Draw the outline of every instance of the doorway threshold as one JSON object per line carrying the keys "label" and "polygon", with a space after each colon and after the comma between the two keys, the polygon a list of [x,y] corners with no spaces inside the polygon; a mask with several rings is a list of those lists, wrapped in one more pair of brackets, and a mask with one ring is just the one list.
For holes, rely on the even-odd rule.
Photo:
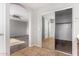
{"label": "doorway threshold", "polygon": [[65,55],[71,56],[73,55],[68,53],[58,50],[54,50],[60,53],[67,54]]}

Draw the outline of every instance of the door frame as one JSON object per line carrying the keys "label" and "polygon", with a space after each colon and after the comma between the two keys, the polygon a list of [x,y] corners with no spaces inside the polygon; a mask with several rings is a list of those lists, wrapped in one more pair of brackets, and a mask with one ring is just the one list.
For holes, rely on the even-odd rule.
{"label": "door frame", "polygon": [[[38,25],[39,23],[38,31],[39,29],[38,35],[38,39],[40,39],[40,46],[41,48],[43,44],[42,43],[42,16],[44,16],[44,15],[52,13],[53,15],[54,16],[55,16],[54,11],[50,10],[51,11],[46,11],[39,14],[38,19]],[[55,35],[55,33],[53,34]],[[54,18],[55,20],[55,17]],[[56,36],[54,36],[54,37],[55,37]]]}
{"label": "door frame", "polygon": [[[73,19],[73,6],[65,7],[64,8],[60,8],[61,9],[55,10],[55,11],[61,11],[61,10],[69,9],[72,8],[72,54],[69,54],[69,55],[74,55],[74,52],[75,52],[73,48],[74,48],[74,42],[73,42],[74,41],[74,36],[73,36],[73,20],[75,20]],[[65,52],[60,51],[61,53],[65,53]],[[57,50],[58,52],[59,50]],[[67,54],[68,54],[68,53]]]}
{"label": "door frame", "polygon": [[[42,32],[42,24],[41,26],[42,22],[42,16],[50,13],[54,13],[54,20],[55,18],[55,11],[58,11],[67,9],[72,8],[72,54],[73,56],[75,51],[74,50],[74,44],[73,40],[74,42],[73,30],[73,6],[67,6],[69,7],[65,7],[53,10],[49,10],[44,12],[41,12],[39,15],[39,20],[40,22],[39,23],[40,27],[39,25],[40,29],[37,30],[40,30],[39,38],[41,42],[40,46],[42,47],[42,34],[41,36]],[[55,32],[54,34],[54,39],[55,37]],[[40,23],[41,23],[41,24],[40,25]],[[61,52],[62,52],[62,51],[61,50]]]}
{"label": "door frame", "polygon": [[[6,43],[6,48],[7,54],[5,55],[10,56],[10,3],[6,3],[6,19],[7,17],[6,22],[6,40],[7,38]],[[33,46],[31,44],[31,11],[28,10],[28,14],[29,12],[28,17],[29,17],[28,20],[29,18],[28,24],[29,22],[28,26],[29,24],[29,38],[28,43],[28,47],[29,47]]]}

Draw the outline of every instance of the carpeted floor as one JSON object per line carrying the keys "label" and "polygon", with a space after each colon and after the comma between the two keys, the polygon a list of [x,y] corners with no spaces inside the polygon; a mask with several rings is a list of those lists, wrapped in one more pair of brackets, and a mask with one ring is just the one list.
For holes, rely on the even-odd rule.
{"label": "carpeted floor", "polygon": [[51,50],[43,48],[33,47],[27,47],[29,48],[25,48],[16,52],[10,55],[13,56],[69,56],[69,55],[55,51],[56,50]]}

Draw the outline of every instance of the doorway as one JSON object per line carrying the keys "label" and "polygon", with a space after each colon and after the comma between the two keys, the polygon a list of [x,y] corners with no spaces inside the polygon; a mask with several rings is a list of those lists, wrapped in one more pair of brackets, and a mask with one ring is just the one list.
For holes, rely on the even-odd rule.
{"label": "doorway", "polygon": [[[28,16],[29,17],[29,15],[27,11],[26,12],[26,8],[25,10],[21,5],[17,4],[11,4],[9,5],[10,9],[10,16],[9,23],[10,21],[9,26],[9,31],[10,29],[9,33],[10,45],[10,55],[11,55],[16,52],[27,47],[29,47],[29,42],[30,32],[29,28],[32,26],[30,24],[29,26],[30,22],[29,18],[26,18]],[[27,15],[26,16],[26,14],[27,14]]]}
{"label": "doorway", "polygon": [[55,12],[55,49],[66,53],[72,54],[72,8],[69,9],[58,11]]}
{"label": "doorway", "polygon": [[25,31],[28,30],[28,22],[25,22],[14,20],[11,19],[10,22],[10,52],[11,54],[15,52],[24,48],[28,47],[29,38],[29,34]]}

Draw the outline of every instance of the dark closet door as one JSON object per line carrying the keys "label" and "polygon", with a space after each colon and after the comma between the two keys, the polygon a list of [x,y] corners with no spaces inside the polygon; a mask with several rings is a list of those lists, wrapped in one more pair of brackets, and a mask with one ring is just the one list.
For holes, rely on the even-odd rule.
{"label": "dark closet door", "polygon": [[56,25],[55,23],[56,27],[54,28],[56,29],[55,32],[56,34],[55,35],[56,39],[65,40],[73,41],[72,40],[72,9],[67,9],[65,10],[57,11],[55,14]]}
{"label": "dark closet door", "polygon": [[63,10],[55,12],[55,19],[56,23],[72,23],[72,9],[65,9],[67,10]]}
{"label": "dark closet door", "polygon": [[67,52],[65,53],[70,53],[71,55],[72,51],[72,9],[65,9],[67,10],[56,11],[55,14],[55,23],[56,21],[55,26],[55,39],[56,37],[55,42],[55,48],[60,51]]}
{"label": "dark closet door", "polygon": [[46,38],[45,37],[45,20],[43,16],[42,18],[42,39]]}
{"label": "dark closet door", "polygon": [[70,40],[71,42],[72,38],[72,27],[71,23],[67,24],[56,24],[56,39],[63,40],[68,40],[69,41]]}

